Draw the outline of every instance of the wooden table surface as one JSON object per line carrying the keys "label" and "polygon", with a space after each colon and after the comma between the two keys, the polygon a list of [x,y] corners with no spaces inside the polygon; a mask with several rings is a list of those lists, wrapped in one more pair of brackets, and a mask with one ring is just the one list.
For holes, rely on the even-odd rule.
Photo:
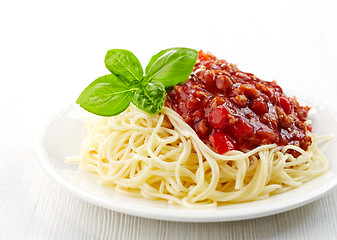
{"label": "wooden table surface", "polygon": [[107,73],[103,60],[107,50],[113,48],[124,48],[133,51],[145,66],[151,56],[160,50],[175,46],[182,46],[213,51],[216,56],[238,64],[239,68],[266,80],[276,80],[283,87],[317,99],[337,112],[337,8],[334,1],[187,1],[38,1],[27,1],[9,1],[0,3],[0,79],[1,83],[0,92],[0,239],[337,239],[337,190],[335,189],[319,200],[294,210],[271,216],[249,220],[215,223],[188,223],[161,221],[131,216],[108,210],[83,201],[60,187],[43,172],[38,163],[35,148],[36,135],[46,117],[61,107],[75,100],[83,88],[96,78]]}

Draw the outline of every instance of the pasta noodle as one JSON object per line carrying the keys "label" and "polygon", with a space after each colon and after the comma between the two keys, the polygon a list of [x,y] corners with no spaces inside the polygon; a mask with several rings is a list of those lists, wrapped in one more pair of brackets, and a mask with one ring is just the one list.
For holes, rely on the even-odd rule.
{"label": "pasta noodle", "polygon": [[[71,161],[78,161],[85,170],[97,174],[105,185],[113,187],[118,192],[134,197],[166,200],[170,204],[177,204],[192,208],[216,206],[223,203],[236,202],[243,202],[267,198],[272,195],[281,193],[302,185],[303,183],[320,175],[328,170],[328,162],[316,145],[322,138],[308,132],[313,141],[307,152],[292,144],[282,147],[272,144],[258,147],[248,152],[230,151],[223,155],[217,154],[201,141],[191,127],[172,109],[164,107],[158,115],[151,115],[131,105],[126,111],[114,117],[89,116],[88,121],[88,133],[80,156],[71,159]],[[300,152],[300,156],[296,157],[286,152],[290,149]]]}

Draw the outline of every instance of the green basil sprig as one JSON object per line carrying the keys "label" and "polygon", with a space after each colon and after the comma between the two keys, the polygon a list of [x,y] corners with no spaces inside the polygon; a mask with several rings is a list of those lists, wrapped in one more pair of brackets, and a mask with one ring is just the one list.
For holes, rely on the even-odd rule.
{"label": "green basil sprig", "polygon": [[100,77],[91,83],[80,95],[76,102],[83,108],[88,111],[97,115],[106,116],[112,116],[117,115],[125,110],[131,102],[140,109],[152,114],[158,114],[164,104],[165,96],[165,88],[172,87],[187,80],[191,73],[195,64],[198,54],[196,50],[185,48],[172,48],[162,51],[152,57],[145,70],[145,76],[142,67],[137,57],[132,52],[122,49],[113,49],[108,51],[105,57],[105,65],[111,74]]}

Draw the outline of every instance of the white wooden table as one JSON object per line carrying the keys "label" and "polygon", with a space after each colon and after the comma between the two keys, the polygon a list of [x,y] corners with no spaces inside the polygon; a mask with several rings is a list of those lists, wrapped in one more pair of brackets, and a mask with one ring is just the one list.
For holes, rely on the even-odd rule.
{"label": "white wooden table", "polygon": [[106,2],[64,1],[33,1],[0,2],[0,151],[0,239],[337,239],[337,189],[317,201],[300,208],[272,216],[249,220],[219,223],[186,223],[158,221],[121,214],[82,201],[55,184],[39,167],[34,148],[34,141],[43,119],[58,108],[75,100],[83,88],[96,78],[107,73],[103,60],[107,50],[113,48],[124,48],[133,51],[145,66],[152,55],[162,49],[179,46],[210,50],[217,56],[238,64],[240,69],[253,73],[265,80],[276,79],[281,86],[318,99],[337,112],[337,25],[336,4],[332,1],[315,1],[243,2],[227,3],[220,1],[133,1]]}

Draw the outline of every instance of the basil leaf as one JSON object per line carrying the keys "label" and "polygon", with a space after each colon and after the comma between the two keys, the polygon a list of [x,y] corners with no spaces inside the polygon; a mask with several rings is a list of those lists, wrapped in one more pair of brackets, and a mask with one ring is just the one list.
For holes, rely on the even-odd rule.
{"label": "basil leaf", "polygon": [[166,87],[170,87],[186,81],[190,75],[192,71],[199,53],[195,50],[187,48],[169,48],[171,49],[164,50],[153,56],[150,61],[145,70],[146,76],[149,82],[154,82],[152,81],[161,82]]}
{"label": "basil leaf", "polygon": [[131,52],[127,50],[121,49],[113,49],[108,51],[105,57],[105,65],[110,72],[125,79],[128,83],[131,83],[136,80],[136,81],[140,82],[142,80],[143,76],[143,69],[139,61],[135,55]]}
{"label": "basil leaf", "polygon": [[137,90],[133,92],[131,100],[134,105],[138,108],[147,112],[151,114],[156,114],[160,111],[164,104],[165,96],[165,89],[163,84],[159,82],[155,82],[151,83],[148,83],[145,85],[140,86]]}
{"label": "basil leaf", "polygon": [[129,106],[130,102],[130,97],[132,93],[136,88],[130,88],[125,84],[123,80],[112,74],[101,77],[97,79],[88,86],[80,95],[76,102],[83,108],[88,111],[97,115],[106,116],[113,116],[118,114],[122,112]]}

